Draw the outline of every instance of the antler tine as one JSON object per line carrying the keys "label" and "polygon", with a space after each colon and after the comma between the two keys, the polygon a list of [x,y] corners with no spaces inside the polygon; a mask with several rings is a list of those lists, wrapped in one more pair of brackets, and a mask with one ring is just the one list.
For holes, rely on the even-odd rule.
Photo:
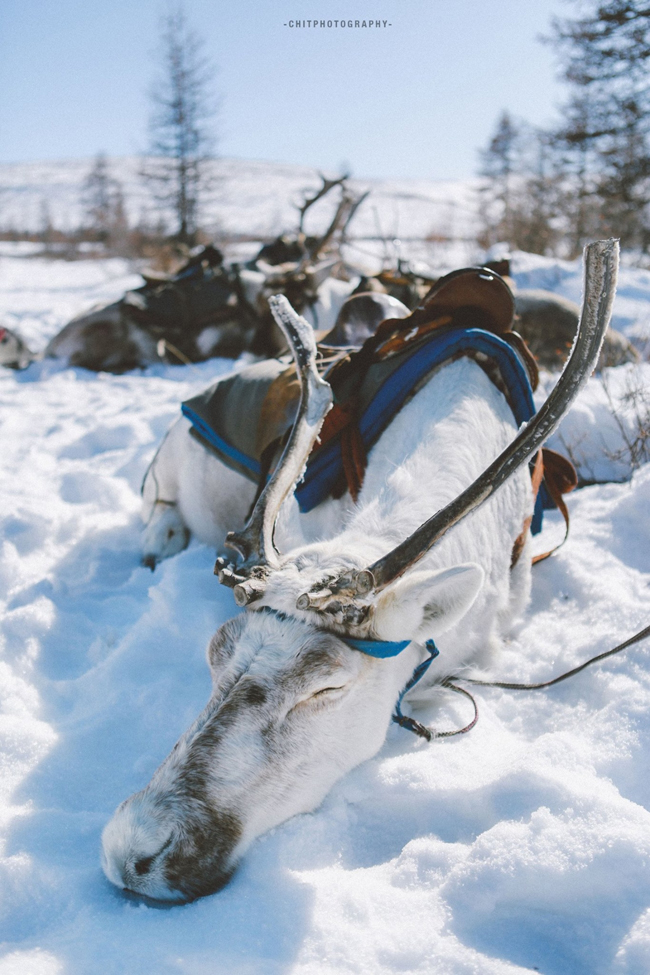
{"label": "antler tine", "polygon": [[584,294],[579,326],[570,357],[557,384],[544,404],[535,416],[519,433],[512,442],[480,476],[452,502],[438,512],[392,551],[361,572],[352,581],[352,586],[359,594],[382,590],[423,557],[447,531],[483,503],[520,467],[530,458],[557,427],[595,367],[605,333],[609,323],[616,286],[619,250],[618,241],[612,239],[588,244],[584,252]]}
{"label": "antler tine", "polygon": [[273,474],[259,497],[248,523],[242,531],[228,534],[226,544],[239,552],[245,562],[237,567],[237,573],[249,571],[256,577],[235,586],[235,599],[242,605],[261,596],[263,576],[278,563],[273,537],[275,525],[282,503],[301,478],[313,445],[319,433],[325,416],[332,404],[332,390],[328,383],[320,378],[316,369],[316,346],[312,327],[305,319],[298,315],[283,294],[269,297],[269,305],[276,321],[285,334],[293,355],[301,388],[300,399],[296,417],[287,445]]}
{"label": "antler tine", "polygon": [[333,179],[328,179],[319,173],[320,178],[323,184],[320,189],[316,190],[313,197],[305,197],[302,205],[298,207],[300,218],[298,230],[300,234],[303,230],[303,224],[306,213],[309,208],[336,186],[343,185],[348,178],[348,174],[344,173],[340,177]]}

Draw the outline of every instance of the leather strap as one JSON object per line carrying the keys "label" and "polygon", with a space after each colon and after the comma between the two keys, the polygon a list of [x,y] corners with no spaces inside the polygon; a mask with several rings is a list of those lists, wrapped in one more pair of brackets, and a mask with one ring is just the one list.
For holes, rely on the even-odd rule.
{"label": "leather strap", "polygon": [[[512,551],[510,568],[513,569],[520,557],[524,547],[533,517],[532,513],[525,519],[522,530],[515,540]],[[533,492],[533,505],[535,504],[539,490],[544,477],[544,471],[543,450],[538,450],[535,459],[531,476]]]}
{"label": "leather strap", "polygon": [[[565,535],[561,542],[549,550],[533,557],[532,564],[536,564],[546,559],[560,548],[568,538],[570,523],[569,512],[562,496],[577,487],[577,475],[573,464],[560,454],[548,448],[543,448],[537,453],[531,477],[533,489],[533,500],[536,500],[542,481],[554,503],[561,513],[565,522]],[[530,515],[526,520],[522,529],[513,546],[511,565],[511,570],[516,565],[524,546],[532,519]]]}
{"label": "leather strap", "polygon": [[572,491],[577,485],[577,473],[572,463],[560,454],[548,448],[542,448],[544,475],[544,483],[553,501],[561,513],[565,522],[565,535],[561,542],[548,551],[537,555],[533,558],[532,563],[536,564],[546,559],[556,551],[566,542],[569,532],[569,512],[563,499],[563,495]]}
{"label": "leather strap", "polygon": [[341,453],[343,468],[347,484],[352,500],[356,503],[364,479],[367,462],[367,456],[357,421],[353,420],[341,431]]}

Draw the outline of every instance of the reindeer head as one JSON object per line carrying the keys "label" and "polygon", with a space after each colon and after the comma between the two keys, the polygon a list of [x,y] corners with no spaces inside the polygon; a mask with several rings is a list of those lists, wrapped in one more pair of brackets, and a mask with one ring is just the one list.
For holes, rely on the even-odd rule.
{"label": "reindeer head", "polygon": [[273,311],[292,348],[302,389],[298,414],[283,457],[261,495],[245,530],[228,536],[228,544],[240,555],[236,561],[216,560],[220,581],[234,589],[235,600],[246,611],[220,628],[207,649],[214,690],[208,705],[157,771],[148,786],[121,805],[103,833],[104,871],[116,885],[157,899],[186,900],[216,891],[226,882],[244,850],[256,836],[297,813],[315,809],[338,778],[380,749],[397,697],[424,656],[423,644],[456,624],[468,610],[482,585],[483,571],[475,564],[463,564],[433,571],[413,568],[443,534],[494,493],[536,450],[557,425],[595,364],[611,310],[616,270],[616,243],[602,241],[587,248],[584,307],[579,334],[562,378],[541,410],[491,466],[462,494],[388,554],[377,539],[377,558],[368,566],[339,539],[308,545],[282,557],[275,548],[273,534],[280,507],[299,479],[331,401],[331,390],[317,375],[312,331],[282,297],[271,299]]}

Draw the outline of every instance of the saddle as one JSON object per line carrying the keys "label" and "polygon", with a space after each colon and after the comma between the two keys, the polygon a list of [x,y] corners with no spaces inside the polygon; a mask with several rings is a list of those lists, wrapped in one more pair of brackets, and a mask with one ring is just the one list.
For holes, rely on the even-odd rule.
{"label": "saddle", "polygon": [[[237,277],[224,265],[222,253],[212,245],[207,245],[192,257],[172,276],[148,270],[143,273],[144,285],[126,293],[121,303],[123,311],[155,339],[165,339],[175,351],[175,357],[193,361],[201,357],[196,340],[201,331],[208,326],[219,326],[231,322],[238,297]],[[241,342],[231,342],[231,352],[237,356],[241,350]],[[228,354],[228,346],[220,354]]]}
{"label": "saddle", "polygon": [[[355,337],[335,326],[318,344],[318,370],[333,388],[334,401],[295,493],[301,511],[310,511],[328,497],[341,497],[347,489],[355,501],[364,478],[368,452],[396,414],[440,365],[464,356],[472,357],[505,396],[519,425],[536,413],[532,395],[538,381],[537,364],[522,338],[512,328],[515,304],[510,289],[499,275],[485,267],[459,269],[438,280],[409,316],[385,320],[359,347],[347,345]],[[208,391],[182,404],[182,411],[192,424],[192,433],[227,464],[258,484],[258,496],[280,456],[294,420],[300,393],[294,367],[287,356],[260,362],[214,384]],[[574,467],[566,459],[544,447],[530,465],[536,501],[534,513],[514,545],[513,566],[521,553],[529,527],[534,534],[541,530],[543,510],[558,506],[569,523],[562,495],[577,485]]]}

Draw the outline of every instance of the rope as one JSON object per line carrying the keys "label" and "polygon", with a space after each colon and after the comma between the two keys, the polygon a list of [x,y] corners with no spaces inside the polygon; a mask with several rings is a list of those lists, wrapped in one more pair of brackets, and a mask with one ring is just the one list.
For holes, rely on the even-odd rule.
{"label": "rope", "polygon": [[594,656],[585,662],[553,679],[544,682],[532,684],[491,681],[486,681],[460,676],[452,677],[451,680],[459,680],[477,686],[493,687],[512,690],[532,690],[541,689],[555,685],[577,674],[592,664],[605,659],[618,653],[650,636],[650,625],[649,625],[624,642],[610,650]]}
{"label": "rope", "polygon": [[484,681],[462,676],[452,676],[442,681],[440,685],[466,697],[471,701],[474,709],[474,717],[468,725],[456,730],[438,732],[425,726],[416,720],[402,714],[400,705],[403,697],[420,678],[428,667],[436,654],[415,669],[414,676],[400,696],[393,719],[396,723],[430,742],[435,739],[451,737],[469,732],[477,724],[479,715],[477,702],[469,691],[456,685],[453,681],[462,681],[476,686],[491,687],[512,690],[534,690],[547,688],[574,676],[591,665],[612,656],[645,639],[650,636],[650,625],[612,649],[597,655],[576,667],[548,681],[532,684],[495,681]]}
{"label": "rope", "polygon": [[440,654],[433,640],[427,640],[425,645],[430,655],[416,667],[412,676],[400,694],[398,698],[392,720],[402,727],[414,733],[430,742],[434,739],[450,737],[470,731],[476,724],[478,720],[478,706],[473,696],[466,689],[459,687],[452,683],[453,678],[445,679],[441,684],[449,689],[466,697],[472,702],[474,710],[474,716],[471,722],[461,729],[440,732],[430,729],[415,719],[402,713],[401,706],[404,697],[422,678],[435,658]]}
{"label": "rope", "polygon": [[477,724],[479,715],[477,702],[467,689],[459,687],[448,679],[443,682],[443,686],[455,692],[463,695],[471,701],[474,709],[474,716],[471,722],[463,728],[455,730],[442,732],[434,732],[432,737],[439,738],[451,737],[469,732]]}
{"label": "rope", "polygon": [[413,718],[402,714],[401,710],[393,715],[393,721],[408,730],[430,742],[435,739],[451,737],[469,732],[477,724],[479,715],[477,702],[470,692],[452,683],[449,678],[440,685],[464,696],[473,703],[474,715],[470,723],[460,729],[444,731],[438,731],[429,728]]}

